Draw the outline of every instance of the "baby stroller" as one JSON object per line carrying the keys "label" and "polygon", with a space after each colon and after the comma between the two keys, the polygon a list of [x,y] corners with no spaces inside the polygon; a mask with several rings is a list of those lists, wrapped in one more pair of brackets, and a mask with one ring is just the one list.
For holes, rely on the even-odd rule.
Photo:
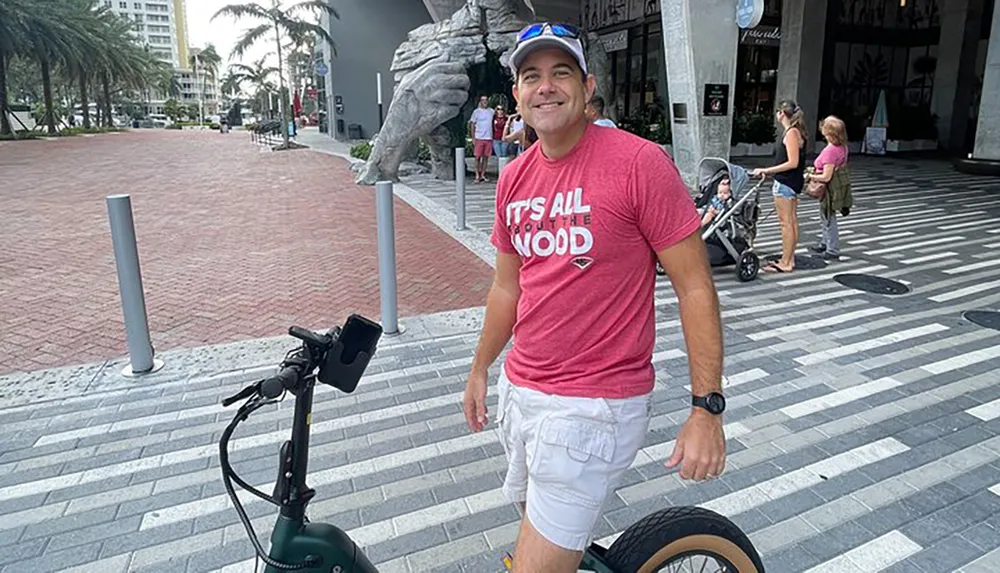
{"label": "baby stroller", "polygon": [[721,209],[703,230],[702,237],[707,246],[711,266],[718,267],[735,264],[737,277],[742,283],[756,279],[760,268],[759,256],[753,251],[760,211],[759,202],[763,178],[753,184],[747,170],[719,158],[704,158],[699,164],[699,194],[694,202],[703,215],[716,198],[720,181],[727,177],[730,181],[731,197],[724,202],[714,201],[717,207],[721,205]]}

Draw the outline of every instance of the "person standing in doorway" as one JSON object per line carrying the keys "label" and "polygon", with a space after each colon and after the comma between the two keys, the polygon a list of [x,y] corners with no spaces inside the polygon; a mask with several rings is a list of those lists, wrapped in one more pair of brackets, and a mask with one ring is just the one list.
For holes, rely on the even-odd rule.
{"label": "person standing in doorway", "polygon": [[473,111],[470,121],[473,130],[474,152],[476,171],[476,183],[487,181],[486,176],[486,170],[493,146],[493,128],[494,110],[489,107],[489,101],[487,95],[481,95],[477,109]]}
{"label": "person standing in doorway", "polygon": [[617,128],[616,124],[610,119],[605,117],[605,102],[602,96],[596,95],[588,102],[587,111],[587,116],[594,124],[606,127]]}
{"label": "person standing in doorway", "polygon": [[788,273],[793,271],[795,266],[795,252],[798,242],[799,230],[797,216],[798,197],[804,186],[805,155],[807,139],[803,110],[793,101],[785,100],[779,103],[776,118],[783,129],[781,144],[775,146],[775,166],[753,169],[751,173],[751,177],[761,177],[772,174],[774,178],[773,193],[781,227],[782,247],[782,255],[780,259],[762,267],[763,272],[778,273]]}
{"label": "person standing in doorway", "polygon": [[497,422],[508,463],[503,489],[506,498],[520,507],[523,517],[514,550],[513,572],[575,573],[606,501],[618,486],[647,437],[655,372],[651,361],[656,337],[654,296],[657,262],[661,263],[677,296],[690,367],[691,409],[666,466],[679,469],[682,479],[706,480],[720,476],[726,465],[722,417],[725,405],[721,384],[723,356],[721,317],[697,209],[673,162],[660,146],[622,130],[601,128],[588,120],[585,109],[597,82],[588,71],[578,29],[561,23],[531,24],[519,33],[510,62],[519,109],[539,139],[500,174],[496,195],[496,214],[491,241],[498,251],[494,283],[487,297],[485,319],[462,402],[469,429],[481,432],[488,424],[486,404],[488,369],[513,337],[513,346],[502,366],[498,384]]}

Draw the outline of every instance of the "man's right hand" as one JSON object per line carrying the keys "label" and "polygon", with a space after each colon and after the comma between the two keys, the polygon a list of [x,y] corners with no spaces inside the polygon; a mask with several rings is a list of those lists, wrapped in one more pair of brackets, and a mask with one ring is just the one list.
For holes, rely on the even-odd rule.
{"label": "man's right hand", "polygon": [[488,423],[487,410],[485,403],[487,391],[487,372],[474,370],[469,375],[463,401],[463,407],[468,426],[474,432],[478,432],[485,428]]}

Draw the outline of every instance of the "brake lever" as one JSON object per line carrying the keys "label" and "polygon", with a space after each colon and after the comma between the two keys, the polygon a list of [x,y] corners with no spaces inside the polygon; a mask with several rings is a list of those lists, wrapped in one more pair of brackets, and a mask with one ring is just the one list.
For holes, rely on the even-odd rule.
{"label": "brake lever", "polygon": [[225,399],[222,402],[223,407],[228,407],[234,403],[243,399],[251,396],[259,392],[261,383],[259,381],[245,388],[235,395]]}

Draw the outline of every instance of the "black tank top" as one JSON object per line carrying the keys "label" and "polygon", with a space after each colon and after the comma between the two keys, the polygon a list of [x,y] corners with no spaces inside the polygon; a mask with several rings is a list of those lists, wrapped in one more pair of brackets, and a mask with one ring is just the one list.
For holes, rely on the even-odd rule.
{"label": "black tank top", "polygon": [[[798,165],[792,170],[774,174],[774,179],[779,182],[787,186],[797,193],[801,193],[804,186],[804,171],[806,163],[804,146],[800,148]],[[775,165],[779,165],[789,161],[787,150],[784,144],[784,138],[790,130],[796,128],[788,128],[785,132],[782,141],[775,146]]]}

